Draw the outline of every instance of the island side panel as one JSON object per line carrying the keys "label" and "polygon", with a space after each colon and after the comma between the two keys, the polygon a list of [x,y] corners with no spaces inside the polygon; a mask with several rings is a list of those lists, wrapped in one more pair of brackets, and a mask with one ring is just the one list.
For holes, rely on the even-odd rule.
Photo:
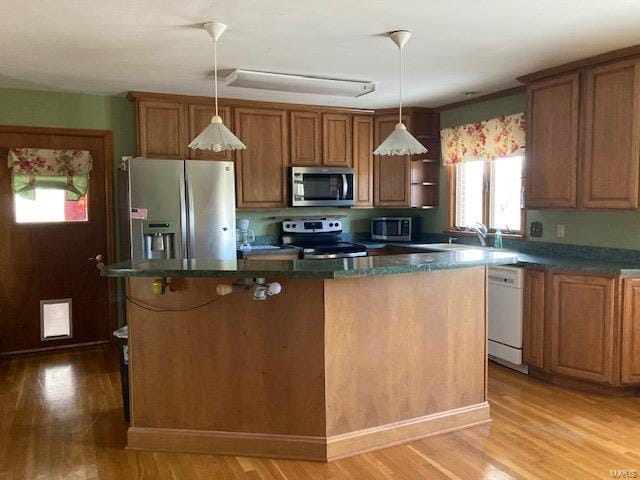
{"label": "island side panel", "polygon": [[325,281],[325,327],[328,458],[337,458],[434,433],[489,420],[489,408],[486,399],[486,273],[484,267]]}
{"label": "island side panel", "polygon": [[[219,443],[205,441],[205,437],[184,437],[184,431],[215,432],[244,432],[248,433],[324,437],[325,429],[323,326],[323,280],[283,279],[283,293],[263,301],[253,301],[250,292],[229,294],[204,307],[186,312],[152,312],[128,302],[131,397],[131,428],[129,432],[129,447],[213,452],[220,448]],[[234,279],[220,278],[189,278],[173,279],[172,284],[177,291],[168,291],[163,295],[152,295],[152,278],[129,278],[127,291],[129,296],[154,308],[183,309],[204,303],[216,297],[215,288],[218,283],[232,283]],[[259,447],[254,451],[232,446],[229,450],[260,455]],[[169,445],[172,433],[182,439],[175,445]],[[157,443],[151,437],[155,429],[160,429]]]}

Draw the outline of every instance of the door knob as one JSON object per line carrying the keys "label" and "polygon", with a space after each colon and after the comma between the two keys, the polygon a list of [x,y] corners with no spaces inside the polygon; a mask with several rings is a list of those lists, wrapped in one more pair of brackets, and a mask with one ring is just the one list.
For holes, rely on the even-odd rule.
{"label": "door knob", "polygon": [[94,257],[90,257],[89,260],[90,261],[94,260],[99,263],[104,261],[104,257],[102,254],[98,254]]}

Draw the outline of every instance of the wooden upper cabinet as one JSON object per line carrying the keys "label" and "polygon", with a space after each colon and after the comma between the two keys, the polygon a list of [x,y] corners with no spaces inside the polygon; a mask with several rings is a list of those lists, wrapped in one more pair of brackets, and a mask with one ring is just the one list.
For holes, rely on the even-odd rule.
{"label": "wooden upper cabinet", "polygon": [[352,120],[350,114],[324,113],[322,116],[322,162],[324,165],[344,167],[351,167],[353,163],[352,160]]}
{"label": "wooden upper cabinet", "polygon": [[615,279],[606,277],[560,274],[553,274],[552,287],[552,308],[550,326],[551,370],[555,373],[566,375],[575,378],[610,384],[614,383],[613,374],[614,324],[615,315],[614,311]]}
{"label": "wooden upper cabinet", "polygon": [[353,159],[355,178],[356,182],[355,189],[355,198],[356,206],[364,207],[373,205],[373,183],[374,173],[373,158],[374,122],[372,116],[353,116]]}
{"label": "wooden upper cabinet", "polygon": [[282,208],[287,206],[287,192],[286,185],[289,160],[289,148],[287,110],[261,108],[234,108],[235,123],[235,133],[248,148],[236,152],[236,180],[237,208]]}
{"label": "wooden upper cabinet", "polygon": [[186,159],[189,142],[186,109],[184,104],[176,102],[139,99],[137,103],[138,123],[138,155],[150,158]]}
{"label": "wooden upper cabinet", "polygon": [[[374,161],[374,205],[384,207],[411,207],[411,165],[409,156],[384,156],[376,155]],[[379,145],[394,129],[398,121],[397,114],[376,116],[375,121],[375,146]]]}
{"label": "wooden upper cabinet", "polygon": [[542,270],[526,269],[524,273],[523,328],[523,350],[524,362],[531,366],[543,368],[544,346],[545,296],[545,272]]}
{"label": "wooden upper cabinet", "polygon": [[622,348],[621,379],[623,384],[636,384],[640,383],[640,278],[624,279],[624,297],[622,327]]}
{"label": "wooden upper cabinet", "polygon": [[579,93],[580,87],[579,72],[534,83],[528,86],[527,157],[527,208],[572,208],[577,206],[576,181],[578,158],[579,104]]}
{"label": "wooden upper cabinet", "polygon": [[[213,105],[195,104],[188,104],[189,126],[189,143],[205,129],[211,122],[212,117],[215,115],[215,109]],[[232,152],[228,150],[220,152],[214,152],[209,150],[189,149],[189,159],[233,161]],[[231,107],[219,107],[219,114],[223,122],[228,128],[232,129]]]}
{"label": "wooden upper cabinet", "polygon": [[290,161],[292,165],[305,166],[316,166],[322,164],[321,117],[318,112],[306,111],[290,111],[290,142],[291,156]]}
{"label": "wooden upper cabinet", "polygon": [[587,71],[585,75],[585,95],[583,100],[584,120],[584,152],[580,172],[580,179],[582,206],[586,208],[627,209],[638,208],[640,153],[640,61],[625,61],[594,68]]}

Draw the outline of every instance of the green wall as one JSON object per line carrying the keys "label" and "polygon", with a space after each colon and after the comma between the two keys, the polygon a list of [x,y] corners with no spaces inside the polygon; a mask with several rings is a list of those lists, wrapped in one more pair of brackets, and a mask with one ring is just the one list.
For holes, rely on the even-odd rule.
{"label": "green wall", "polygon": [[[526,239],[550,242],[635,249],[640,247],[640,212],[626,211],[571,211],[549,210],[527,210],[526,215],[527,230],[531,221],[539,221],[543,223],[543,237]],[[497,116],[526,111],[526,94],[522,93],[448,110],[441,113],[441,128],[492,118]],[[444,229],[447,197],[446,186],[446,167],[441,167],[441,174],[440,209],[426,214],[425,222],[429,232],[440,232]],[[560,239],[556,237],[556,224],[565,224],[565,238]]]}
{"label": "green wall", "polygon": [[103,96],[69,93],[8,89],[0,89],[0,124],[71,128],[98,129],[111,130],[113,134],[113,148],[114,158],[118,159],[123,155],[131,155],[135,153],[136,143],[136,135],[135,116],[133,104],[123,97]]}

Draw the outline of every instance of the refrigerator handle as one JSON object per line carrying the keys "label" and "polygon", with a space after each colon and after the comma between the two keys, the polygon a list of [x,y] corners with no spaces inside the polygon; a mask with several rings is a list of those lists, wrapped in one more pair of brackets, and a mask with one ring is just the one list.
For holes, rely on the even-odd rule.
{"label": "refrigerator handle", "polygon": [[186,202],[185,183],[185,179],[184,174],[180,174],[179,177],[180,217],[181,248],[181,259],[188,259],[187,242],[187,211]]}
{"label": "refrigerator handle", "polygon": [[189,258],[196,258],[195,245],[195,217],[193,191],[193,185],[191,175],[187,174],[187,180],[186,189],[187,187],[188,213],[188,224],[189,228],[188,235],[188,248]]}

